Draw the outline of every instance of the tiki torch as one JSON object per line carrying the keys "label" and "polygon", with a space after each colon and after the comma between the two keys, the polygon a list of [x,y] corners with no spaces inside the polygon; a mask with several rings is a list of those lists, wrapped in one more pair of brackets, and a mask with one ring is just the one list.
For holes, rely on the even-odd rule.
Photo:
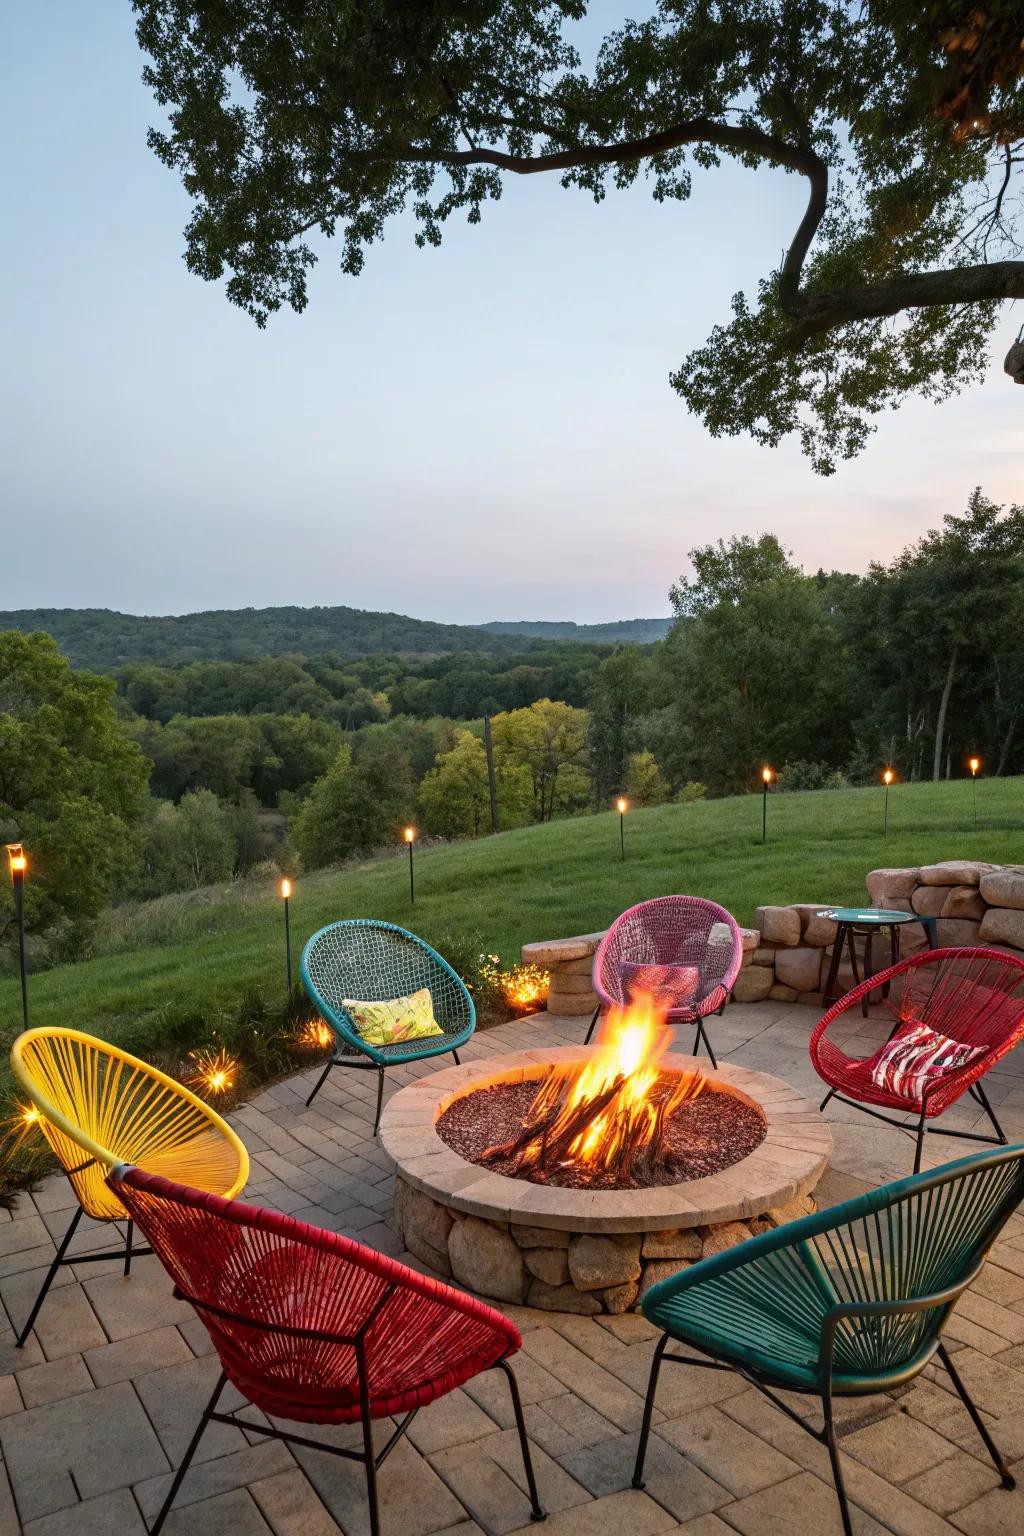
{"label": "tiki torch", "polygon": [[762,843],[766,844],[767,804],[768,790],[773,777],[773,770],[767,765],[761,769],[762,789]]}
{"label": "tiki torch", "polygon": [[288,998],[292,990],[292,965],[290,935],[290,900],[293,888],[291,880],[287,877],[283,877],[280,882],[280,894],[283,903],[286,962],[286,985]]}
{"label": "tiki torch", "polygon": [[18,928],[20,977],[22,1000],[23,1028],[28,1029],[27,973],[25,937],[24,900],[24,884],[27,867],[27,858],[20,842],[6,845],[13,890]]}
{"label": "tiki torch", "polygon": [[412,826],[407,826],[404,830],[404,838],[408,847],[409,869],[410,903],[414,905],[415,897],[414,872],[414,845],[416,837],[416,829]]}

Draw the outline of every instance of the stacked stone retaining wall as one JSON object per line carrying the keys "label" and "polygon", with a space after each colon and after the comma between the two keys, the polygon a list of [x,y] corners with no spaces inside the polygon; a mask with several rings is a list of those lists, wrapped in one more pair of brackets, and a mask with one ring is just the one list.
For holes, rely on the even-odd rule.
{"label": "stacked stone retaining wall", "polygon": [[[982,944],[1016,954],[1024,953],[1024,866],[993,864],[970,860],[953,860],[922,866],[875,869],[865,876],[869,904],[934,919],[938,947]],[[767,905],[757,908],[756,928],[741,930],[744,956],[733,994],[735,1002],[786,1001],[821,1007],[837,926],[816,913],[837,903],[824,900],[786,905]],[[603,932],[528,944],[522,950],[522,958],[550,972],[549,1011],[558,1016],[590,1016],[599,1003],[592,984],[593,957]],[[905,956],[928,945],[925,925],[907,924],[901,931],[901,953]],[[855,983],[848,958],[842,957],[836,988],[843,993]],[[888,957],[887,941],[881,934],[875,943],[874,968],[880,969]]]}

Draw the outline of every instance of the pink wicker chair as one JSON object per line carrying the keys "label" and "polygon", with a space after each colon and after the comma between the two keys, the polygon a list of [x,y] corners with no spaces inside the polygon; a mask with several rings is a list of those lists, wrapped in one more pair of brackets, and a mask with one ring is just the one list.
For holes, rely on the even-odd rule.
{"label": "pink wicker chair", "polygon": [[633,906],[616,919],[603,938],[594,958],[593,984],[600,1001],[591,1020],[586,1039],[588,1044],[603,1009],[628,1003],[628,989],[621,968],[624,963],[645,966],[693,966],[699,973],[693,997],[684,1005],[667,1010],[667,1023],[693,1023],[696,1027],[695,1052],[702,1039],[713,1066],[718,1066],[703,1020],[711,1013],[722,1013],[741,965],[742,947],[738,923],[724,908],[708,900],[682,894],[651,899]]}
{"label": "pink wicker chair", "polygon": [[[866,979],[830,1008],[814,1030],[809,1043],[811,1062],[829,1089],[820,1107],[823,1111],[832,1098],[901,1129],[909,1129],[904,1120],[881,1112],[888,1110],[917,1116],[914,1173],[920,1170],[925,1132],[1004,1145],[1008,1142],[982,1086],[981,1077],[1024,1038],[1024,960],[980,946],[924,951]],[[876,990],[893,1020],[887,1040],[867,1056],[848,1055],[841,1032],[830,1033],[834,1025]],[[884,1069],[886,1056],[898,1042],[924,1030],[953,1050],[943,1059],[942,1048],[916,1070],[891,1079]],[[995,1132],[995,1137],[928,1124],[959,1100],[967,1092],[985,1113]]]}

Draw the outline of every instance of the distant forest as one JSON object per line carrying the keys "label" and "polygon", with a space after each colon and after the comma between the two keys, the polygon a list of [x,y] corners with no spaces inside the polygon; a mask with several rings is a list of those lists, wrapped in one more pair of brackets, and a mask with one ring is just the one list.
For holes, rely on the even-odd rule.
{"label": "distant forest", "polygon": [[215,610],[176,616],[140,616],[103,609],[31,609],[0,612],[0,631],[45,632],[53,636],[73,665],[106,672],[137,661],[154,661],[166,666],[205,661],[248,661],[277,656],[330,654],[349,659],[384,653],[411,655],[483,652],[505,653],[558,639],[588,643],[644,643],[663,639],[671,624],[671,619],[621,621],[603,625],[577,625],[571,622],[494,622],[479,627],[438,623],[400,615],[342,607],[286,607]]}
{"label": "distant forest", "polygon": [[[601,644],[582,636],[608,627],[578,626],[572,635],[509,634],[345,609],[246,610],[150,620],[79,610],[0,615],[0,832],[0,841],[26,840],[41,850],[50,835],[75,868],[89,869],[91,901],[102,898],[96,862],[106,848],[118,851],[119,890],[145,896],[211,883],[264,865],[313,867],[391,843],[410,820],[425,834],[450,837],[482,835],[491,826],[483,718],[491,717],[500,827],[601,810],[623,793],[635,807],[751,791],[769,763],[783,792],[876,782],[885,765],[900,779],[959,777],[975,755],[988,775],[1024,773],[1024,506],[997,507],[978,490],[965,507],[889,562],[873,564],[865,574],[801,570],[773,534],[736,537],[690,551],[691,571],[670,589],[674,619],[665,638],[648,643]],[[82,912],[82,889],[71,886],[63,910]]]}
{"label": "distant forest", "polygon": [[594,624],[577,624],[571,621],[491,621],[478,626],[488,633],[522,637],[532,637],[549,641],[556,640],[580,641],[592,644],[650,644],[664,639],[672,627],[673,618],[636,619]]}

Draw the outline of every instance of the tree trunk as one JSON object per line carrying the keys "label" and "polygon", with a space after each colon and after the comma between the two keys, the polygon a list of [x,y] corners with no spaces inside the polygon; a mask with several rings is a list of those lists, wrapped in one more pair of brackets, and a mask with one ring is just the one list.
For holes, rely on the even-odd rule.
{"label": "tree trunk", "polygon": [[951,654],[937,719],[933,765],[933,782],[938,782],[941,774],[941,761],[946,719],[953,684],[959,645],[955,642]]}
{"label": "tree trunk", "polygon": [[1017,713],[1012,713],[1006,732],[1001,745],[998,761],[995,771],[995,777],[1002,776],[1004,770],[1018,722]]}

